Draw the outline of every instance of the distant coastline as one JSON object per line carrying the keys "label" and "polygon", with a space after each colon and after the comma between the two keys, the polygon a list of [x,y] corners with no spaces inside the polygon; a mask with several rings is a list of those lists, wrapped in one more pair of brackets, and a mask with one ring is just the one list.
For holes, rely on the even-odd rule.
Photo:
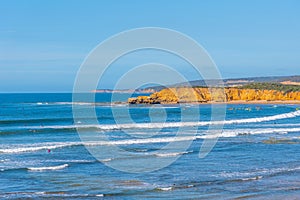
{"label": "distant coastline", "polygon": [[167,104],[190,103],[197,103],[218,104],[222,103],[239,104],[290,104],[288,103],[296,104],[300,104],[300,86],[297,82],[291,81],[287,81],[283,83],[264,82],[262,83],[250,83],[245,85],[232,87],[206,87],[202,86],[186,87],[175,87],[167,88],[163,89],[158,92],[153,93],[149,96],[140,96],[128,99],[128,104]]}
{"label": "distant coastline", "polygon": [[[192,81],[188,83],[180,83],[167,86],[157,86],[138,89],[120,89],[116,90],[110,89],[99,89],[91,91],[94,93],[115,93],[126,94],[124,93],[138,94],[139,96],[128,99],[127,103],[132,104],[166,104],[189,103],[214,104],[220,104],[224,103],[229,104],[300,104],[300,76],[296,75],[296,76],[263,77],[242,78],[218,80],[205,80]],[[215,85],[214,87],[208,87],[204,84]]]}
{"label": "distant coastline", "polygon": [[94,90],[90,92],[97,93],[129,93],[142,94],[153,93],[157,91],[153,89],[136,89],[138,90],[130,89],[115,90],[111,89],[96,89],[98,90]]}

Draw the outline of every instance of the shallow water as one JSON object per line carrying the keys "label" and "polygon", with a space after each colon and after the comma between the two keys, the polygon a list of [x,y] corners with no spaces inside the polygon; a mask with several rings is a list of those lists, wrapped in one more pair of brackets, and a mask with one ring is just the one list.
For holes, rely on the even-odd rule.
{"label": "shallow water", "polygon": [[[218,142],[209,154],[204,158],[199,158],[199,151],[204,139],[216,137],[207,134],[208,125],[220,122],[210,122],[211,110],[210,105],[196,105],[188,104],[180,105],[130,106],[120,103],[109,104],[111,94],[97,94],[96,103],[86,102],[76,102],[76,108],[84,111],[86,107],[95,106],[99,124],[89,124],[89,116],[82,115],[82,119],[74,121],[72,111],[72,94],[0,94],[0,198],[54,198],[79,199],[109,197],[121,199],[147,198],[151,199],[162,198],[174,199],[191,198],[215,199],[250,198],[257,199],[276,198],[297,198],[300,194],[300,111],[297,111],[297,105],[228,105],[226,118],[223,132],[218,134]],[[87,149],[108,147],[117,145],[124,150],[142,155],[145,160],[154,158],[158,161],[172,157],[179,157],[174,163],[162,169],[145,173],[129,173],[116,170],[105,165],[113,162],[128,163],[132,162],[135,158],[123,160],[113,155],[106,154],[106,158],[100,161],[95,158]],[[188,149],[163,152],[157,151],[169,143],[177,140],[178,143],[193,140]],[[98,136],[98,140],[82,141],[75,128],[77,128],[87,135],[91,134]],[[126,119],[125,111],[129,111],[132,121]],[[185,122],[181,122],[182,112],[186,114]],[[109,141],[100,140],[104,134],[108,137]],[[118,101],[125,101],[125,96],[120,95]],[[181,136],[175,137],[179,130]],[[200,116],[196,115],[200,108]],[[194,135],[195,129],[199,131]]]}

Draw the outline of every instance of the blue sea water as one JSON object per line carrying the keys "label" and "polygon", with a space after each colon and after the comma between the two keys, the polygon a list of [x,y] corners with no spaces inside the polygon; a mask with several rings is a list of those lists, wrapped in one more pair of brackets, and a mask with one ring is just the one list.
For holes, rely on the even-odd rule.
{"label": "blue sea water", "polygon": [[[110,103],[111,94],[97,94],[95,99],[96,103],[86,102],[78,102],[72,103],[72,94],[0,94],[0,199],[10,198],[20,199],[24,198],[37,199],[45,198],[60,199],[97,199],[101,198],[124,199],[156,199],[160,198],[173,199],[294,199],[300,198],[300,116],[299,105],[286,104],[276,105],[227,105],[224,128],[215,146],[205,158],[199,158],[199,151],[204,139],[207,138],[206,132],[208,127],[206,123],[211,118],[211,105],[186,104],[178,105],[142,105],[130,106],[122,102],[126,101],[126,96],[122,94],[117,95],[118,102]],[[169,166],[151,172],[137,173],[124,172],[106,166],[111,162],[118,162],[116,157],[112,154],[105,160],[99,160],[92,155],[81,140],[76,128],[82,128],[86,134],[99,134],[99,141],[93,145],[101,149],[101,146],[118,145],[123,149],[131,152],[144,153],[146,160],[154,155],[157,160],[178,156],[177,160]],[[183,128],[182,138],[193,138],[192,144],[184,151],[161,154],[155,152],[172,141],[179,128]],[[84,109],[89,106],[95,106],[99,124],[87,127],[82,123],[90,117],[88,115],[77,121],[73,119],[72,107],[75,103],[77,109]],[[124,111],[129,111],[132,121],[116,124],[116,116],[122,122]],[[182,108],[188,115],[188,121],[181,122]],[[101,137],[104,133],[110,138],[110,142],[101,143]],[[190,134],[195,127],[199,130],[196,136]],[[194,113],[200,108],[200,117]],[[131,159],[122,162],[131,163]],[[154,135],[150,134],[155,131],[159,132]]]}

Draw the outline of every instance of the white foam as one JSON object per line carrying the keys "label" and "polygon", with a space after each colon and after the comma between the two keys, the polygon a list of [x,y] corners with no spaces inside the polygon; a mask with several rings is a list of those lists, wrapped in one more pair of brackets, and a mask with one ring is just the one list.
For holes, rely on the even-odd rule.
{"label": "white foam", "polygon": [[45,192],[34,192],[34,194],[39,195],[43,195],[47,193]]}
{"label": "white foam", "polygon": [[[68,142],[46,143],[37,143],[33,145],[35,146],[30,145],[28,146],[24,145],[8,146],[1,146],[4,148],[0,148],[0,153],[8,153],[6,154],[17,153],[32,152],[51,149],[51,150],[59,148],[63,148],[67,147],[84,145],[89,146],[98,146],[109,145],[107,146],[116,145],[125,145],[144,144],[161,143],[165,143],[185,141],[190,141],[200,139],[204,139],[220,137],[226,138],[229,137],[235,137],[241,135],[269,134],[283,134],[295,132],[300,132],[300,128],[263,128],[259,129],[235,129],[223,130],[222,132],[215,134],[210,134],[207,132],[202,135],[192,136],[194,135],[179,136],[175,137],[171,136],[167,137],[147,138],[115,140],[100,141],[82,142]],[[182,153],[186,152],[176,152],[164,155],[156,155],[161,157],[166,156],[178,156],[175,154]]]}
{"label": "white foam", "polygon": [[153,123],[142,123],[120,124],[82,124],[68,125],[34,126],[25,126],[20,128],[32,130],[51,129],[76,129],[95,128],[100,129],[106,131],[112,130],[133,129],[157,129],[166,128],[189,127],[195,127],[213,125],[223,125],[236,124],[257,123],[271,121],[276,121],[276,120],[292,118],[300,116],[300,110],[292,112],[277,115],[262,117],[255,118],[239,119],[232,120],[216,121],[205,121],[183,122],[175,122]]}
{"label": "white foam", "polygon": [[115,107],[125,107],[129,105],[125,102],[52,102],[48,104],[51,105],[68,105],[85,106],[102,106],[106,107],[104,106]]}
{"label": "white foam", "polygon": [[155,156],[162,157],[173,157],[185,154],[191,153],[193,151],[187,151],[185,152],[179,152],[165,153],[159,153],[155,154]]}
{"label": "white foam", "polygon": [[227,130],[223,130],[223,132],[219,134],[207,135],[199,136],[196,138],[203,139],[209,138],[224,137],[234,137],[240,135],[247,135],[266,134],[285,134],[295,132],[300,132],[300,128],[264,128],[260,129],[237,129]]}
{"label": "white foam", "polygon": [[53,170],[58,170],[63,169],[69,166],[68,164],[64,164],[62,165],[56,166],[42,167],[35,167],[27,168],[28,170],[33,171],[38,171]]}
{"label": "white foam", "polygon": [[100,160],[102,162],[109,162],[113,159],[112,158],[109,158]]}
{"label": "white foam", "polygon": [[66,147],[71,146],[82,145],[82,143],[78,142],[67,142],[65,143],[61,142],[59,143],[44,143],[34,144],[37,146],[25,146],[23,145],[17,146],[10,148],[4,148],[0,149],[0,153],[14,153],[31,152],[43,150],[54,149]]}
{"label": "white foam", "polygon": [[254,180],[258,180],[263,178],[263,176],[254,176],[256,177],[243,178],[240,180],[247,181]]}
{"label": "white foam", "polygon": [[60,148],[83,145],[89,146],[118,145],[126,145],[141,144],[162,143],[174,142],[190,140],[194,140],[197,138],[193,136],[189,136],[185,137],[183,136],[181,137],[170,137],[158,138],[136,139],[123,140],[113,141],[104,141],[92,142],[94,141],[88,142],[78,142],[46,143],[42,143],[34,144],[37,146],[18,146],[2,148],[0,149],[0,153],[5,153],[10,154],[15,153],[34,152],[44,150]]}
{"label": "white foam", "polygon": [[47,102],[37,102],[36,105],[49,105],[49,103]]}
{"label": "white foam", "polygon": [[253,126],[260,127],[299,127],[300,125],[300,123],[286,123],[282,124],[257,124]]}
{"label": "white foam", "polygon": [[296,166],[298,167],[287,167],[268,169],[261,169],[253,171],[241,172],[223,172],[219,175],[217,176],[221,176],[227,178],[239,178],[247,180],[251,178],[255,178],[257,177],[262,178],[263,176],[286,172],[292,172],[300,170],[300,166]]}
{"label": "white foam", "polygon": [[127,124],[107,125],[100,125],[97,127],[104,130],[119,129],[124,129],[137,128],[141,129],[146,128],[165,128],[191,126],[203,126],[212,125],[233,124],[252,123],[256,123],[260,122],[273,121],[283,119],[292,118],[300,116],[300,111],[294,111],[294,112],[264,117],[253,118],[241,119],[234,120],[220,121],[216,121],[196,122],[176,122],[156,123],[143,123]]}
{"label": "white foam", "polygon": [[170,137],[158,138],[136,139],[123,140],[111,141],[103,141],[93,142],[95,141],[87,142],[71,142],[49,143],[40,143],[34,144],[37,146],[26,146],[22,145],[18,146],[2,148],[0,149],[0,153],[17,153],[32,152],[44,150],[62,148],[66,147],[84,145],[88,146],[119,145],[124,145],[141,144],[160,143],[164,143],[180,141],[193,140],[197,138],[193,136],[189,136],[185,137],[183,136],[181,137]]}
{"label": "white foam", "polygon": [[47,160],[44,160],[44,162],[55,162],[59,163],[59,162],[74,163],[92,163],[96,161],[94,160],[75,160],[61,159],[51,159]]}
{"label": "white foam", "polygon": [[157,190],[165,191],[169,191],[173,189],[173,187],[160,187],[162,188],[157,188]]}
{"label": "white foam", "polygon": [[298,167],[284,167],[280,168],[268,169],[263,169],[262,172],[264,173],[268,173],[273,174],[287,172],[292,172],[300,170],[300,166],[296,166]]}

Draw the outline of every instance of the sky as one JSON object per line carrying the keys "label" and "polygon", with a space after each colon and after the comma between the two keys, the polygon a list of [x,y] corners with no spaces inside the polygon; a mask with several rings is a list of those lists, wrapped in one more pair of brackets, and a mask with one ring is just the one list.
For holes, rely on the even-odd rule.
{"label": "sky", "polygon": [[[100,43],[110,37],[120,32],[136,28],[147,27],[161,27],[175,30],[185,34],[194,39],[205,48],[216,64],[223,78],[281,75],[300,75],[300,0],[247,0],[243,1],[235,0],[189,0],[185,1],[165,0],[138,1],[130,0],[104,0],[100,1],[58,0],[45,1],[33,0],[24,1],[20,0],[0,0],[0,92],[71,92],[76,74],[87,55]],[[129,68],[138,61],[141,63],[156,60],[172,63],[183,70],[183,64],[170,56],[162,56],[155,52],[148,52],[143,55],[134,55],[126,59],[118,65],[125,65]],[[108,78],[102,83],[102,88],[110,88],[114,84],[112,79]],[[117,68],[111,71],[111,75],[118,72]],[[151,59],[143,59],[147,54]],[[198,78],[191,75],[191,79]]]}

